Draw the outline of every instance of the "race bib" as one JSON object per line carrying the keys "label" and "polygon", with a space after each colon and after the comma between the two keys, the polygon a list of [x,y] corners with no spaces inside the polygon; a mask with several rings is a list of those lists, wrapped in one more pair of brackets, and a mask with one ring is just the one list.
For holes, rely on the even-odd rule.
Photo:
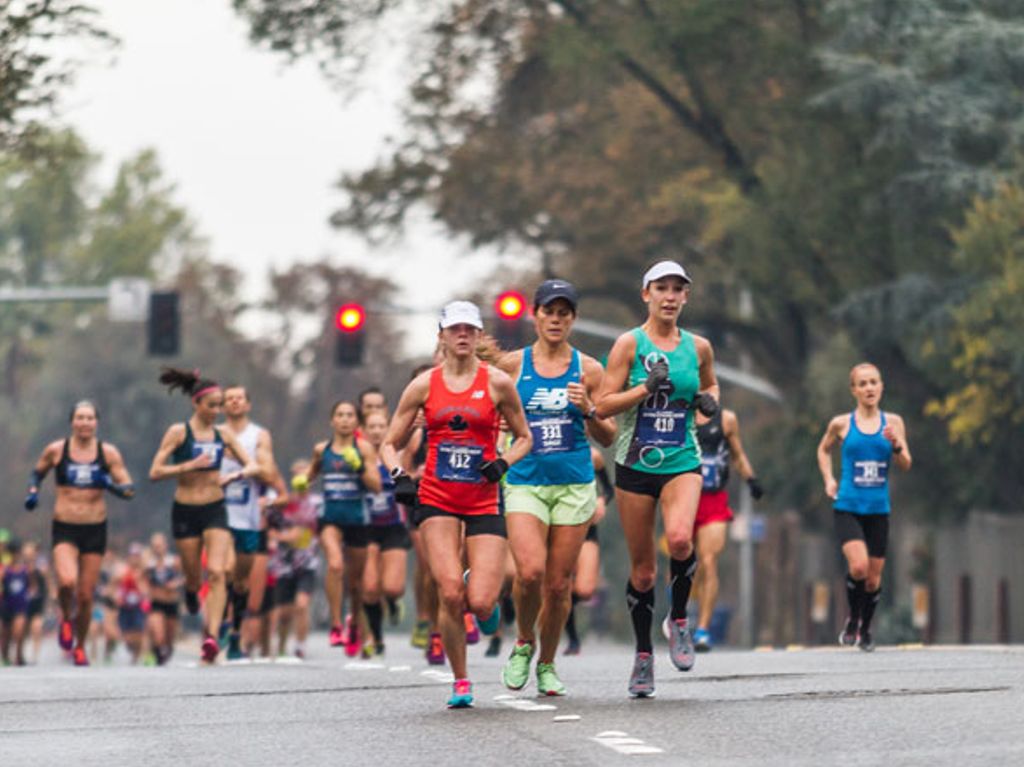
{"label": "race bib", "polygon": [[250,482],[246,481],[238,481],[227,484],[225,496],[226,502],[231,505],[242,506],[248,505],[250,501],[252,486]]}
{"label": "race bib", "polygon": [[683,447],[687,440],[687,408],[674,409],[651,407],[644,405],[639,408],[637,422],[637,436],[641,445],[659,447]]}
{"label": "race bib", "polygon": [[469,483],[478,483],[483,481],[478,468],[483,461],[483,446],[470,444],[440,443],[438,447],[437,458],[437,477],[445,481]]}
{"label": "race bib", "polygon": [[193,442],[192,451],[192,459],[205,455],[209,457],[211,465],[219,465],[224,449],[223,445],[217,442]]}
{"label": "race bib", "polygon": [[362,495],[360,483],[356,478],[348,476],[325,475],[323,481],[323,492],[325,500],[330,501],[350,501],[359,500]]}
{"label": "race bib", "polygon": [[78,486],[89,486],[93,484],[94,474],[98,474],[93,464],[68,464],[68,473],[71,484]]}
{"label": "race bib", "polygon": [[718,462],[714,458],[708,459],[702,459],[702,467],[703,489],[711,491],[716,490],[719,485],[720,470]]}
{"label": "race bib", "polygon": [[881,487],[885,485],[887,481],[888,462],[880,461],[855,461],[853,482],[856,487],[866,488]]}
{"label": "race bib", "polygon": [[541,455],[573,451],[575,445],[575,433],[573,420],[568,414],[558,414],[529,421],[529,425],[533,438],[533,453]]}

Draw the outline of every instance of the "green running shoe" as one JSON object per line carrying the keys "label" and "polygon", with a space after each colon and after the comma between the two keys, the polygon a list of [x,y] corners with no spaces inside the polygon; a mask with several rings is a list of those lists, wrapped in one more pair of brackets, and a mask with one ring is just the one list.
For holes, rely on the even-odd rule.
{"label": "green running shoe", "polygon": [[530,665],[534,651],[534,644],[527,642],[516,641],[508,660],[502,670],[502,680],[506,687],[513,690],[520,690],[527,684],[529,677]]}
{"label": "green running shoe", "polygon": [[566,689],[560,680],[557,674],[553,663],[538,663],[536,669],[538,694],[542,696],[565,696],[567,693]]}

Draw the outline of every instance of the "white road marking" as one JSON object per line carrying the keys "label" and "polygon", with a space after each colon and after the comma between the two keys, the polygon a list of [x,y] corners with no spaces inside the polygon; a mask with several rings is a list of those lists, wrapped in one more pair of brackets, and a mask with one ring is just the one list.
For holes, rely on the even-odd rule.
{"label": "white road marking", "polygon": [[386,668],[384,664],[364,662],[351,662],[345,664],[344,668],[347,670],[355,670],[359,671],[372,670],[382,670]]}
{"label": "white road marking", "polygon": [[581,720],[581,715],[573,715],[558,715],[552,718],[554,722],[566,722],[577,721]]}
{"label": "white road marking", "polygon": [[557,706],[550,704],[543,704],[527,698],[514,698],[498,700],[498,702],[516,710],[528,712],[547,711],[557,710]]}
{"label": "white road marking", "polygon": [[631,737],[626,733],[618,731],[605,731],[590,739],[623,755],[639,755],[664,753],[663,749],[646,744],[639,738]]}
{"label": "white road marking", "polygon": [[431,670],[420,671],[421,675],[432,679],[435,681],[443,683],[451,683],[453,680],[451,673],[437,670],[429,669]]}
{"label": "white road marking", "polygon": [[402,666],[392,666],[388,668],[388,672],[400,672],[411,671],[413,667],[406,665]]}
{"label": "white road marking", "polygon": [[304,663],[303,659],[297,657],[291,656],[279,656],[273,660],[278,664],[295,665],[299,665]]}

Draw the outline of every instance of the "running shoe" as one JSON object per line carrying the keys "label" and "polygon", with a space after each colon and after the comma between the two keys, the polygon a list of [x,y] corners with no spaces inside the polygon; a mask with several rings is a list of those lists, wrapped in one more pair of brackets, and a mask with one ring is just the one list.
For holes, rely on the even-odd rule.
{"label": "running shoe", "polygon": [[648,652],[637,652],[628,687],[629,696],[640,698],[655,697],[654,676],[654,656]]}
{"label": "running shoe", "polygon": [[228,647],[231,630],[231,625],[226,621],[222,621],[219,628],[217,636],[218,647],[223,650]]}
{"label": "running shoe", "polygon": [[671,636],[669,642],[670,659],[675,667],[682,671],[688,671],[693,667],[695,660],[695,653],[693,641],[686,619],[676,619],[670,623]]}
{"label": "running shoe", "polygon": [[349,645],[351,638],[351,630],[353,622],[351,613],[344,616],[341,638],[342,644]]}
{"label": "running shoe", "polygon": [[841,633],[840,633],[838,641],[841,646],[854,646],[857,642],[857,622],[850,618],[846,623]]}
{"label": "running shoe", "polygon": [[426,655],[426,659],[429,665],[444,665],[446,662],[446,657],[440,633],[430,633]]}
{"label": "running shoe", "polygon": [[665,618],[661,625],[662,633],[665,639],[671,641],[671,621],[670,614],[666,614]]}
{"label": "running shoe", "polygon": [[447,706],[450,709],[469,708],[473,706],[472,683],[467,679],[460,679],[453,682],[452,694],[448,701]]}
{"label": "running shoe", "polygon": [[227,659],[232,661],[245,659],[247,657],[241,646],[240,634],[231,631],[228,641]]}
{"label": "running shoe", "polygon": [[536,668],[538,696],[564,696],[568,693],[557,674],[553,663],[538,663]]}
{"label": "running shoe", "polygon": [[502,639],[501,637],[496,635],[491,637],[486,651],[485,652],[485,657],[498,657],[501,651]]}
{"label": "running shoe", "polygon": [[411,636],[411,645],[416,648],[425,649],[428,643],[430,635],[428,621],[417,621]]}
{"label": "running shoe", "polygon": [[339,624],[331,628],[329,634],[329,647],[336,647],[345,645],[343,629]]}
{"label": "running shoe", "polygon": [[212,636],[207,636],[204,640],[201,647],[201,660],[205,663],[211,664],[215,661],[220,650],[217,640]]}
{"label": "running shoe", "polygon": [[72,655],[73,659],[74,666],[86,667],[90,665],[87,657],[84,648],[80,647],[75,647]]}
{"label": "running shoe", "polygon": [[479,622],[480,631],[484,634],[490,636],[495,634],[499,629],[501,625],[501,614],[500,603],[496,603],[490,616],[485,620]]}
{"label": "running shoe", "polygon": [[579,641],[570,639],[567,644],[563,652],[563,655],[571,656],[580,655],[581,645]]}
{"label": "running shoe", "polygon": [[472,645],[478,643],[480,636],[480,630],[477,624],[475,617],[472,613],[466,612],[464,615],[464,620],[466,635],[466,641],[467,645]]}
{"label": "running shoe", "polygon": [[72,624],[70,620],[65,619],[61,621],[58,634],[58,642],[62,650],[69,651],[72,649],[74,638],[74,633]]}
{"label": "running shoe", "polygon": [[401,623],[405,615],[405,609],[404,602],[390,599],[386,599],[386,603],[388,610],[388,620],[390,625],[395,626]]}
{"label": "running shoe", "polygon": [[506,687],[513,690],[521,690],[527,683],[529,678],[530,666],[534,650],[533,643],[517,640],[502,671],[502,680]]}
{"label": "running shoe", "polygon": [[345,645],[345,653],[347,657],[355,657],[360,653],[362,645],[362,640],[360,628],[354,621],[351,616],[348,616],[348,626],[347,624],[348,641]]}
{"label": "running shoe", "polygon": [[184,600],[187,612],[191,615],[198,615],[200,608],[200,604],[198,594],[197,592],[193,592],[186,589],[185,592],[185,596]]}
{"label": "running shoe", "polygon": [[857,645],[863,652],[873,652],[875,648],[875,644],[869,630],[861,630],[857,639]]}
{"label": "running shoe", "polygon": [[369,659],[375,656],[383,655],[385,651],[385,647],[383,643],[377,644],[372,638],[368,638],[361,650],[363,660],[364,659]]}
{"label": "running shoe", "polygon": [[708,652],[712,650],[713,644],[710,633],[707,629],[697,628],[693,633],[694,648],[696,652]]}

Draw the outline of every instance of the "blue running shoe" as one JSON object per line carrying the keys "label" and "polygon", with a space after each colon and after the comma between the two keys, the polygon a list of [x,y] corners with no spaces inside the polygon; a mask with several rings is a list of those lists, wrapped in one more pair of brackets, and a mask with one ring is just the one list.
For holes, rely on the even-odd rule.
{"label": "blue running shoe", "polygon": [[472,683],[467,679],[460,679],[453,682],[452,694],[448,701],[447,706],[450,709],[471,708],[473,704]]}
{"label": "blue running shoe", "polygon": [[696,652],[710,652],[713,648],[712,638],[708,629],[699,628],[693,633],[694,648]]}

